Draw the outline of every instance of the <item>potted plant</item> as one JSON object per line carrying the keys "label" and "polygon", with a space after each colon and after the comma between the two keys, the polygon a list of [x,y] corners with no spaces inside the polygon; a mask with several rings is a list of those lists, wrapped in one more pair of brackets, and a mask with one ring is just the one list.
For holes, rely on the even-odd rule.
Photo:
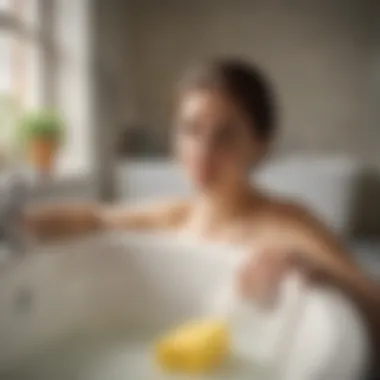
{"label": "potted plant", "polygon": [[61,118],[56,112],[48,110],[42,109],[25,114],[21,121],[21,130],[24,140],[29,161],[29,162],[40,174],[51,174],[55,163],[56,156],[62,137],[64,124]]}

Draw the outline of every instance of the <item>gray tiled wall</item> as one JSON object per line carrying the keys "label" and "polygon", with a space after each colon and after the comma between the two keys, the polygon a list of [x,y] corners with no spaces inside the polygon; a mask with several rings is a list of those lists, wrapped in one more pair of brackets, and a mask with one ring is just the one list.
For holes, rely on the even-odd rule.
{"label": "gray tiled wall", "polygon": [[166,139],[166,128],[170,122],[173,94],[172,88],[184,67],[201,58],[219,53],[243,55],[261,64],[269,73],[278,89],[280,100],[283,131],[279,145],[282,151],[341,151],[355,154],[375,162],[380,159],[377,146],[380,140],[380,111],[376,104],[380,96],[380,37],[378,18],[380,11],[380,3],[369,0],[320,0],[316,1],[294,0],[219,0],[171,1],[134,0],[127,3],[126,12],[133,17],[129,20],[127,28],[129,66],[126,70],[126,75],[132,78],[128,90],[133,104],[129,116],[151,126],[153,139]]}

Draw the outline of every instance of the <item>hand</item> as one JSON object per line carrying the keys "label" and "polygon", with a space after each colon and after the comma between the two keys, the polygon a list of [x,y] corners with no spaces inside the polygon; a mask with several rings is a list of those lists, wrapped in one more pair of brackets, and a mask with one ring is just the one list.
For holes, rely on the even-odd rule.
{"label": "hand", "polygon": [[237,279],[237,283],[239,292],[243,298],[254,299],[263,307],[273,307],[277,301],[282,283],[285,278],[290,272],[295,271],[299,273],[304,277],[306,281],[314,283],[323,279],[320,272],[308,262],[305,261],[304,257],[294,252],[282,252],[278,250],[268,249],[260,252],[260,254],[252,257],[242,268]]}

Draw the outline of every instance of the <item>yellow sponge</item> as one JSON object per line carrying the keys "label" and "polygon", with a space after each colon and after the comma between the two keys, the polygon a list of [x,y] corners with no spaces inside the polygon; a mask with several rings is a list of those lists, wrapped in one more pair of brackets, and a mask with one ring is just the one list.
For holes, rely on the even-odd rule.
{"label": "yellow sponge", "polygon": [[170,372],[189,373],[193,374],[206,372],[216,368],[220,364],[222,363],[228,352],[229,341],[227,323],[222,320],[208,320],[200,321],[190,322],[178,328],[156,343],[156,360],[163,370]]}

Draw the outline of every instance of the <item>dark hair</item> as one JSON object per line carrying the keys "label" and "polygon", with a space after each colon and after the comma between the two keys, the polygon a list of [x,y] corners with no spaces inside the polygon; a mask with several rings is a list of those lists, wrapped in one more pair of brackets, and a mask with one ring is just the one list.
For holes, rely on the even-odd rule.
{"label": "dark hair", "polygon": [[276,130],[276,117],[274,97],[271,86],[261,70],[254,65],[245,62],[241,60],[231,59],[220,59],[207,62],[197,67],[189,72],[180,83],[180,91],[196,88],[213,89],[222,91],[230,97],[239,106],[249,119],[252,131],[255,136],[265,140],[270,139]]}

